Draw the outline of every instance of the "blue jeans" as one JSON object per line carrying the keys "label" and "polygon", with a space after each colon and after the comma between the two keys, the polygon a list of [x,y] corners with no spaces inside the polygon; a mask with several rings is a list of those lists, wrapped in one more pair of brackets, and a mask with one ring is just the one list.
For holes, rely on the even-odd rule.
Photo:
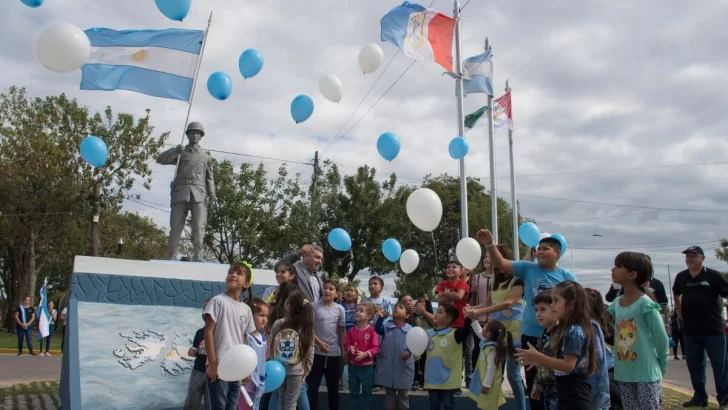
{"label": "blue jeans", "polygon": [[726,353],[726,335],[700,336],[684,334],[684,344],[687,355],[686,359],[692,385],[694,391],[693,400],[699,402],[708,403],[708,395],[705,388],[706,382],[706,351],[707,356],[710,360],[715,382],[718,402],[721,406],[728,405],[728,369]]}
{"label": "blue jeans", "polygon": [[16,330],[18,341],[18,354],[22,354],[23,344],[24,337],[30,354],[33,354],[32,337],[32,328],[30,327],[24,329],[16,324]]}
{"label": "blue jeans", "polygon": [[[359,367],[358,366],[348,365],[349,373],[350,405],[350,410],[372,410],[372,394],[374,371],[374,366],[372,365]],[[361,390],[361,402],[359,400],[360,388]]]}
{"label": "blue jeans", "polygon": [[436,390],[428,390],[430,401],[430,410],[440,410],[442,406],[443,410],[454,410],[454,395],[456,390]]}
{"label": "blue jeans", "polygon": [[525,389],[521,373],[521,367],[515,359],[508,354],[505,363],[505,372],[513,393],[518,410],[526,410],[526,402]]}
{"label": "blue jeans", "polygon": [[[297,410],[310,410],[310,408],[307,393],[307,387],[306,383],[304,383],[300,392],[297,404]],[[279,397],[278,388],[272,392],[267,410],[278,410]]]}
{"label": "blue jeans", "polygon": [[238,400],[241,393],[240,391],[242,383],[242,381],[228,382],[218,379],[214,382],[211,382],[208,376],[207,381],[208,391],[210,398],[211,410],[237,410]]}

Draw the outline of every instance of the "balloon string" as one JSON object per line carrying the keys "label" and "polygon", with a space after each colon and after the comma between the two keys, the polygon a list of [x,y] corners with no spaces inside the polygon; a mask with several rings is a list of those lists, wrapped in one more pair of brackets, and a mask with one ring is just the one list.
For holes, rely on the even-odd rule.
{"label": "balloon string", "polygon": [[434,258],[436,265],[438,271],[440,270],[437,256],[437,252],[436,243],[434,238],[434,234],[435,233],[431,232],[431,236],[433,244],[434,254]]}

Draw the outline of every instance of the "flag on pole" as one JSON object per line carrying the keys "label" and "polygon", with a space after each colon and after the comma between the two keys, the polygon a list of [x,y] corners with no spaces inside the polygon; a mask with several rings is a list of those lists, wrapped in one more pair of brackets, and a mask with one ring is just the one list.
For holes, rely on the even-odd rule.
{"label": "flag on pole", "polygon": [[491,56],[491,51],[488,50],[483,53],[469,58],[463,61],[463,87],[464,95],[475,93],[483,93],[493,95],[492,76],[493,78],[493,68]]}
{"label": "flag on pole", "polygon": [[44,281],[40,290],[40,301],[37,315],[39,327],[38,340],[40,340],[49,335],[49,331],[50,315],[48,311],[47,302],[47,292],[46,294],[47,277]]}
{"label": "flag on pole", "polygon": [[[509,92],[494,100],[494,109],[493,113],[494,123],[494,128],[501,128],[505,125],[508,125],[508,130],[513,130],[513,122],[511,100],[511,93]],[[474,128],[483,127],[488,126],[488,116],[487,114],[489,107],[485,106],[466,116],[465,121],[466,132]]]}
{"label": "flag on pole", "polygon": [[163,98],[189,101],[200,55],[205,32],[198,30],[168,29],[164,30],[126,30],[120,31],[104,28],[92,28],[85,31],[90,41],[92,48],[89,60],[82,68],[82,77],[80,86],[81,90],[101,90],[105,91],[126,90]]}
{"label": "flag on pole", "polygon": [[402,5],[395,7],[381,19],[381,40],[392,43],[407,55],[415,59],[433,61],[439,64],[449,72],[453,72],[453,43],[456,20],[435,10],[405,1]]}

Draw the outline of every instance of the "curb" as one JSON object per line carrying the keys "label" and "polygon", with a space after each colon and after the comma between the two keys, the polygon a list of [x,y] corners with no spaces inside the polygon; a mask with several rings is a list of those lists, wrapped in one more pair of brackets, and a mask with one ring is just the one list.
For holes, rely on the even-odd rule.
{"label": "curb", "polygon": [[[693,391],[684,388],[673,384],[662,381],[662,387],[665,388],[669,389],[675,392],[685,395],[689,398],[693,396]],[[718,404],[717,400],[711,397],[709,397],[708,402],[709,400],[709,404],[715,405],[719,405]]]}
{"label": "curb", "polygon": [[[7,348],[0,348],[0,354],[17,354],[17,349]],[[50,353],[54,356],[60,356],[62,351],[58,350],[49,350],[49,354]],[[27,351],[26,347],[24,347],[23,351]]]}

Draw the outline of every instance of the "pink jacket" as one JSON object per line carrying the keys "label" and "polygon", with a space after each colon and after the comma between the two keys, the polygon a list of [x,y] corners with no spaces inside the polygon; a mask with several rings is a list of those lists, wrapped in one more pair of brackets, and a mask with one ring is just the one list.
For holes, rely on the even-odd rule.
{"label": "pink jacket", "polygon": [[[379,350],[379,343],[378,336],[372,326],[367,325],[365,329],[359,329],[355,326],[348,331],[345,343],[345,347],[348,354],[349,363],[354,366],[360,367],[373,365],[375,356]],[[356,360],[356,356],[362,352],[367,352],[369,356],[360,361]]]}

